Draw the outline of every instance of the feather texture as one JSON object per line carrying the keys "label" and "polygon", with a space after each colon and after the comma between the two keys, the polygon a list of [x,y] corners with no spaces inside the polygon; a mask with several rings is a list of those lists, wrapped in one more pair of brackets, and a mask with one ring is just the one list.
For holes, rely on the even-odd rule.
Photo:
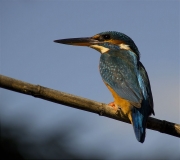
{"label": "feather texture", "polygon": [[[139,142],[144,142],[145,137],[145,133],[146,123],[148,116],[152,113],[154,113],[153,108],[153,102],[151,90],[149,81],[147,73],[141,62],[138,61],[136,54],[135,54],[131,51],[121,49],[119,50],[112,50],[112,49],[107,52],[101,55],[99,69],[100,67],[100,73],[105,84],[112,88],[111,93],[113,89],[113,91],[120,97],[118,98],[124,99],[130,102],[127,111],[130,110],[130,119],[133,126],[136,137]],[[116,105],[120,106],[118,107],[123,107],[124,103],[121,103]]]}

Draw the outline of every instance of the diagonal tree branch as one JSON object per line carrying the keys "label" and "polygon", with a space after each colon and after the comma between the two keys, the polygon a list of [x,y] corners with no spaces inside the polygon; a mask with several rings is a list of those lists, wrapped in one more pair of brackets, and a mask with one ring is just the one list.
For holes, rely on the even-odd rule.
{"label": "diagonal tree branch", "polygon": [[[0,76],[0,87],[3,88],[21,93],[29,95],[53,102],[71,107],[91,112],[104,116],[111,118],[128,123],[130,123],[130,121],[124,117],[120,110],[116,111],[111,107],[103,103],[98,102],[94,101],[84,98],[70,94],[58,91],[44,87],[39,85],[35,85],[18,80],[8,77],[1,75]],[[173,136],[180,137],[180,125],[163,120],[156,119],[151,117],[149,117],[147,123],[147,128],[150,129],[158,131],[162,133],[168,134]]]}

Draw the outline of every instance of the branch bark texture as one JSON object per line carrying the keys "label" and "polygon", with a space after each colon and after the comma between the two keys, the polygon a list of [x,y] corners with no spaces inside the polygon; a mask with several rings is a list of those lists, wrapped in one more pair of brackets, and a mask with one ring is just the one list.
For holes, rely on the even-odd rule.
{"label": "branch bark texture", "polygon": [[[46,100],[60,104],[75,108],[91,112],[104,116],[111,118],[128,123],[130,123],[130,121],[125,117],[123,115],[120,110],[115,110],[111,107],[104,103],[102,103],[91,100],[77,96],[70,94],[58,91],[38,85],[34,85],[29,83],[18,80],[8,77],[1,75],[0,76],[0,87],[6,89],[25,94],[29,95]],[[155,118],[149,117],[147,123],[147,128],[153,130],[159,131],[159,132],[167,134],[178,137],[180,138],[180,124],[177,124],[163,120],[160,120]]]}

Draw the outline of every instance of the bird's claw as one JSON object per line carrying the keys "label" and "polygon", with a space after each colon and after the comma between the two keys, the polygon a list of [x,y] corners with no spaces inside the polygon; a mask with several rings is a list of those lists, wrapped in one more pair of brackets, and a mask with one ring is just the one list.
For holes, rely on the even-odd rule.
{"label": "bird's claw", "polygon": [[114,108],[116,107],[115,103],[113,102],[109,103],[108,105]]}

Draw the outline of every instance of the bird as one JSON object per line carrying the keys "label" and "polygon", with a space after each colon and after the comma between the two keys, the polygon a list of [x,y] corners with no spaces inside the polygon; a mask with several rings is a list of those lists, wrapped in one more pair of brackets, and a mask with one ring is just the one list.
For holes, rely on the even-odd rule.
{"label": "bird", "polygon": [[148,118],[151,114],[155,115],[154,110],[154,106],[152,93],[149,79],[145,68],[140,61],[140,53],[137,46],[131,38],[125,34],[120,32],[112,31],[105,31],[107,32],[102,32],[90,37],[74,38],[62,39],[54,40],[54,42],[63,44],[79,46],[86,46],[94,49],[101,53],[100,57],[99,66],[99,70],[103,81],[111,93],[114,99],[114,101],[108,104],[111,106],[120,108],[121,112],[122,112],[124,117],[128,118],[132,125],[136,138],[140,143],[144,142],[146,134],[146,127]]}

